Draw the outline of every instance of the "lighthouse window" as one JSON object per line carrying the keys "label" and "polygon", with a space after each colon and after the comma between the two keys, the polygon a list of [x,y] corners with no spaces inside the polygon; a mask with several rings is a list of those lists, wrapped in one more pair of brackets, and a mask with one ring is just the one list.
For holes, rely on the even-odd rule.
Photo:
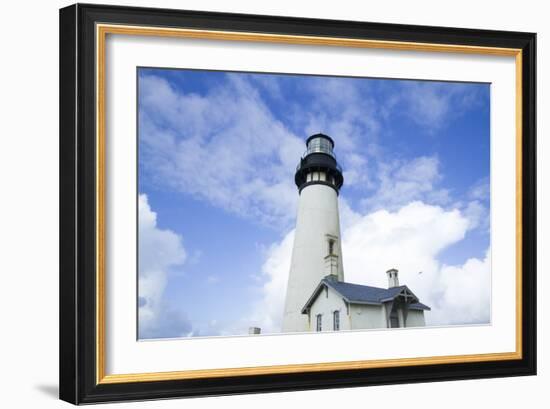
{"label": "lighthouse window", "polygon": [[317,314],[316,317],[316,330],[317,332],[321,332],[322,330],[322,316],[321,314]]}
{"label": "lighthouse window", "polygon": [[307,182],[313,181],[312,180],[312,173],[308,173],[307,176]]}
{"label": "lighthouse window", "polygon": [[335,241],[331,239],[331,240],[328,241],[328,253],[329,255],[333,255],[334,253],[334,245]]}
{"label": "lighthouse window", "polygon": [[333,327],[334,331],[338,331],[340,330],[340,326],[339,311],[334,311],[333,314]]}
{"label": "lighthouse window", "polygon": [[326,173],[324,172],[320,172],[320,180],[322,181],[326,181]]}
{"label": "lighthouse window", "polygon": [[333,153],[332,146],[331,142],[324,138],[313,138],[308,144],[307,152],[308,154],[312,153],[316,153],[319,152],[328,154],[332,156],[334,155]]}

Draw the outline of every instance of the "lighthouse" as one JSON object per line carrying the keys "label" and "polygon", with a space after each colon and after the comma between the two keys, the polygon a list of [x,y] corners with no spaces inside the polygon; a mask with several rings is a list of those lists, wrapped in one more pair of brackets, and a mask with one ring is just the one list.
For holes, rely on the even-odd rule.
{"label": "lighthouse", "polygon": [[339,191],[343,184],[343,175],[334,153],[334,141],[327,135],[319,133],[309,137],[306,142],[307,148],[296,169],[295,180],[299,195],[299,200],[294,242],[292,253],[285,303],[282,328],[282,332],[302,332],[311,330],[310,317],[302,313],[302,309],[321,280],[328,275],[338,281],[344,281],[338,202]]}

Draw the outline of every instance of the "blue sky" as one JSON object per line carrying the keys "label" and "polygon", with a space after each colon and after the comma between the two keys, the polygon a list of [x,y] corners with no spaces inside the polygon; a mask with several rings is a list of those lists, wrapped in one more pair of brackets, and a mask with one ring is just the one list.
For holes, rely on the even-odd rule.
{"label": "blue sky", "polygon": [[[346,178],[340,196],[345,281],[384,286],[386,264],[397,265],[403,280],[434,310],[427,322],[440,325],[489,322],[490,287],[489,182],[490,158],[490,84],[481,84],[272,74],[258,74],[142,68],[138,70],[139,147],[138,172],[140,215],[139,321],[141,338],[243,334],[252,325],[261,326],[265,332],[278,332],[298,197],[292,178],[308,135],[322,131],[335,139],[335,151]],[[404,246],[410,251],[396,251]]]}

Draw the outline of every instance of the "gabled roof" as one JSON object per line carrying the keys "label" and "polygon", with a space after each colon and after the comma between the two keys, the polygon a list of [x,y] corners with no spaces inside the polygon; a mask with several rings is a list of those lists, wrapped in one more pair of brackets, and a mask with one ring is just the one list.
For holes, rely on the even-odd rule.
{"label": "gabled roof", "polygon": [[345,301],[351,304],[363,304],[380,305],[385,302],[391,301],[401,294],[407,294],[413,297],[414,302],[409,305],[409,309],[424,310],[430,310],[430,307],[420,303],[418,299],[406,285],[389,288],[382,288],[344,282],[328,277],[323,278],[302,310],[302,313],[306,313],[313,303],[322,289],[326,286],[331,288],[343,297]]}

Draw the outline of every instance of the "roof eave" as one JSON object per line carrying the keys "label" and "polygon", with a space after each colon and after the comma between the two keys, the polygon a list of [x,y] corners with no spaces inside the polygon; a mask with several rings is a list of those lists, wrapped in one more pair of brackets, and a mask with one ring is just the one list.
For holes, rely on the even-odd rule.
{"label": "roof eave", "polygon": [[431,311],[431,308],[427,306],[424,305],[424,306],[413,307],[412,309],[416,310],[427,311]]}
{"label": "roof eave", "polygon": [[310,297],[304,306],[301,310],[301,314],[307,314],[311,306],[315,301],[318,296],[319,293],[325,285],[328,287],[328,284],[323,278],[319,283]]}

